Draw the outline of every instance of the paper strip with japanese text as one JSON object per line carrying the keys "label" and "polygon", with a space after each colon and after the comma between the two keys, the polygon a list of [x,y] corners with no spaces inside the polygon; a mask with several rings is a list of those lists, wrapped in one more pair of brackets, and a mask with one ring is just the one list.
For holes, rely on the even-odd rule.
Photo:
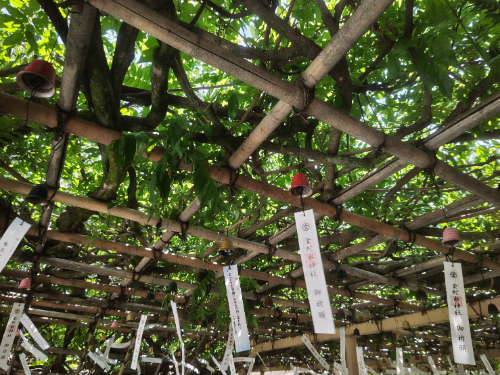
{"label": "paper strip with japanese text", "polygon": [[38,330],[34,324],[31,320],[26,314],[22,314],[20,320],[23,325],[27,330],[35,342],[44,350],[48,349],[50,346],[43,337]]}
{"label": "paper strip with japanese text", "polygon": [[31,226],[19,218],[16,217],[7,229],[4,234],[0,240],[0,272],[5,267],[14,252],[24,236]]}
{"label": "paper strip with japanese text", "polygon": [[229,366],[231,375],[237,375],[235,367],[234,362],[232,355],[231,356],[229,360]]}
{"label": "paper strip with japanese text", "polygon": [[181,368],[182,374],[183,375],[184,375],[185,371],[184,367],[185,361],[185,352],[184,343],[182,338],[182,334],[178,315],[177,306],[175,302],[171,300],[171,305],[174,317],[177,332],[181,347],[182,362],[181,364],[182,370]]}
{"label": "paper strip with japanese text", "polygon": [[31,344],[26,338],[22,332],[20,336],[23,342],[21,345],[28,351],[34,355],[39,361],[46,361],[49,357],[46,355]]}
{"label": "paper strip with japanese text", "polygon": [[246,351],[250,350],[250,344],[242,296],[237,266],[225,266],[223,269],[225,279],[225,283],[231,318],[231,323],[233,327],[234,340],[235,344],[235,351],[238,352]]}
{"label": "paper strip with japanese text", "polygon": [[444,262],[445,281],[446,287],[450,326],[451,335],[454,359],[455,363],[475,365],[468,315],[468,311],[467,307],[462,274],[462,268],[460,263]]}
{"label": "paper strip with japanese text", "polygon": [[15,336],[20,320],[24,307],[24,303],[14,303],[9,317],[0,346],[0,367],[7,371],[8,371],[9,367],[7,363],[14,340]]}
{"label": "paper strip with japanese text", "polygon": [[333,373],[336,375],[346,375],[346,374],[343,369],[342,365],[336,362],[334,362],[333,367]]}
{"label": "paper strip with japanese text", "polygon": [[98,366],[105,370],[110,370],[110,366],[107,363],[104,358],[101,357],[95,353],[89,350],[88,355]]}
{"label": "paper strip with japanese text", "polygon": [[147,317],[147,315],[142,314],[141,317],[137,332],[136,340],[135,342],[134,353],[132,359],[131,369],[133,370],[137,369],[138,360],[140,352],[140,348],[142,340],[144,329],[146,323]]}
{"label": "paper strip with japanese text", "polygon": [[227,343],[223,358],[220,365],[222,370],[227,371],[229,364],[229,360],[232,355],[233,350],[234,346],[234,341],[233,326],[234,325],[230,324]]}
{"label": "paper strip with japanese text", "polygon": [[340,327],[340,355],[341,363],[344,375],[346,373],[347,365],[346,367],[345,350],[345,327]]}
{"label": "paper strip with japanese text", "polygon": [[305,345],[313,355],[324,368],[328,371],[330,368],[329,364],[326,361],[314,347],[308,338],[304,335],[302,335],[301,338]]}
{"label": "paper strip with japanese text", "polygon": [[396,347],[396,367],[397,375],[402,375],[404,374],[404,370],[403,353],[402,348],[398,347],[397,349]]}
{"label": "paper strip with japanese text", "polygon": [[173,360],[174,366],[176,373],[176,375],[179,375],[179,368],[178,363],[176,359],[174,354],[172,354],[172,358]]}
{"label": "paper strip with japanese text", "polygon": [[359,374],[362,375],[367,375],[366,372],[365,364],[364,359],[363,348],[358,346],[356,348],[356,353],[358,365]]}
{"label": "paper strip with japanese text", "polygon": [[432,371],[434,375],[440,375],[439,371],[438,371],[436,366],[431,356],[428,356],[428,361],[430,365]]}
{"label": "paper strip with japanese text", "polygon": [[334,321],[322,262],[313,210],[302,211],[295,213],[295,218],[299,244],[302,266],[306,283],[309,302],[315,333],[331,334],[335,333]]}
{"label": "paper strip with japanese text", "polygon": [[19,356],[20,361],[22,366],[25,373],[25,375],[31,375],[31,371],[30,370],[26,359],[26,355],[24,353],[20,353]]}

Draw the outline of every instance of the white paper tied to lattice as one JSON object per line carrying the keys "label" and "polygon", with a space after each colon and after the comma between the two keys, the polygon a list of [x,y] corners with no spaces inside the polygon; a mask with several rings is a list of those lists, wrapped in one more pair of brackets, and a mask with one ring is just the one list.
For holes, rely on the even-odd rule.
{"label": "white paper tied to lattice", "polygon": [[449,318],[454,360],[458,364],[466,364],[475,365],[475,362],[469,323],[465,292],[463,283],[462,268],[460,263],[443,262],[444,266],[446,290],[448,305]]}
{"label": "white paper tied to lattice", "polygon": [[8,262],[12,256],[17,247],[26,233],[30,228],[30,224],[25,222],[19,218],[16,217],[7,229],[3,235],[0,240],[0,273]]}
{"label": "white paper tied to lattice", "polygon": [[333,316],[331,308],[330,298],[327,287],[316,228],[313,210],[308,210],[295,213],[295,219],[299,244],[299,253],[301,257],[302,266],[307,289],[308,297],[315,333],[331,334],[335,334],[335,329]]}
{"label": "white paper tied to lattice", "polygon": [[15,335],[17,331],[23,311],[25,305],[22,303],[14,303],[8,320],[0,346],[0,367],[7,371],[8,371],[9,367],[7,363],[10,356],[10,352],[14,341]]}
{"label": "white paper tied to lattice", "polygon": [[308,338],[304,335],[302,335],[301,338],[303,342],[319,363],[328,371],[330,370],[330,366],[329,365],[326,361],[314,347]]}
{"label": "white paper tied to lattice", "polygon": [[235,350],[237,352],[247,351],[250,350],[250,342],[243,303],[243,301],[238,272],[238,266],[225,266],[223,269],[231,319],[231,325],[233,329]]}
{"label": "white paper tied to lattice", "polygon": [[142,340],[144,330],[147,319],[147,315],[142,314],[141,317],[137,332],[137,333],[134,350],[131,367],[133,370],[137,369],[138,364],[138,360],[140,352],[140,348]]}

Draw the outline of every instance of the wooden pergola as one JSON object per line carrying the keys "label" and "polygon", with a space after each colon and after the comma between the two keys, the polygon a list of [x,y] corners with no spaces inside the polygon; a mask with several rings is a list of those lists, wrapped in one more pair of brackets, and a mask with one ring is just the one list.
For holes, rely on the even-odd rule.
{"label": "wooden pergola", "polygon": [[[466,287],[474,285],[489,294],[468,294],[468,311],[479,353],[498,358],[498,340],[491,328],[497,324],[487,318],[488,304],[500,305],[500,298],[492,286],[500,271],[497,239],[484,236],[488,250],[444,247],[441,242],[439,224],[496,213],[500,205],[497,176],[483,181],[439,158],[438,149],[489,120],[498,119],[500,100],[497,81],[491,85],[486,99],[472,93],[473,102],[452,113],[437,129],[416,142],[404,140],[414,129],[410,126],[389,135],[314,96],[315,90],[390,6],[394,0],[367,0],[352,3],[353,11],[342,25],[331,26],[331,15],[323,0],[315,0],[329,30],[335,31],[323,49],[258,0],[241,1],[242,6],[296,46],[302,46],[310,63],[292,83],[238,52],[238,46],[219,36],[183,22],[155,8],[156,1],[116,0],[90,0],[74,6],[68,30],[49,12],[52,1],[40,1],[65,44],[64,68],[60,82],[57,110],[46,103],[24,99],[14,95],[18,88],[0,91],[0,113],[55,129],[45,182],[49,189],[50,203],[26,234],[34,245],[31,259],[21,250],[12,259],[24,267],[5,267],[0,285],[2,315],[7,316],[13,303],[27,301],[30,318],[39,326],[56,325],[88,329],[88,339],[82,351],[53,346],[46,353],[81,358],[77,369],[67,369],[67,373],[103,373],[86,355],[115,319],[122,319],[116,334],[132,339],[138,322],[125,321],[128,312],[148,312],[148,320],[160,324],[145,333],[145,343],[156,357],[169,356],[170,345],[176,338],[172,315],[163,304],[168,295],[167,289],[174,280],[181,291],[175,296],[188,343],[187,361],[206,374],[208,370],[195,359],[207,350],[224,348],[228,333],[217,329],[214,321],[193,321],[190,316],[193,294],[206,287],[207,271],[220,280],[225,260],[217,255],[218,245],[232,229],[239,229],[228,236],[238,251],[228,262],[238,265],[239,275],[257,281],[259,289],[242,291],[248,303],[247,313],[255,317],[259,325],[250,335],[256,342],[249,356],[261,355],[254,368],[258,370],[287,368],[288,362],[305,368],[302,332],[333,361],[338,359],[338,335],[315,335],[307,299],[295,300],[289,296],[306,289],[297,242],[293,211],[313,208],[316,220],[331,228],[342,222],[364,233],[352,238],[349,231],[319,237],[321,246],[337,245],[335,251],[325,252],[323,262],[334,314],[345,309],[346,317],[335,321],[336,326],[346,326],[349,375],[358,375],[355,346],[364,346],[368,365],[382,370],[387,353],[380,344],[397,342],[409,355],[433,356],[435,361],[445,365],[450,343],[446,291],[442,282],[428,283],[427,276],[440,276],[443,261],[450,256],[463,263]],[[196,222],[202,208],[201,199],[191,192],[189,202],[176,219],[150,214],[137,207],[109,205],[110,200],[94,196],[77,196],[60,187],[68,143],[80,139],[107,147],[126,135],[123,130],[78,115],[77,104],[86,62],[107,57],[88,54],[100,13],[123,21],[123,27],[141,31],[161,42],[163,58],[176,50],[246,84],[277,101],[258,120],[247,137],[239,137],[236,149],[224,146],[226,165],[206,164],[207,172],[220,190],[227,186],[279,203],[280,207],[272,217],[240,220],[224,233]],[[371,171],[350,184],[333,191],[333,179],[326,178],[313,185],[315,196],[303,199],[290,194],[287,188],[245,172],[246,163],[255,163],[259,150],[295,155],[301,151],[272,142],[278,129],[295,111],[301,118],[314,119],[331,127],[330,139],[347,135],[369,146],[366,157],[355,158],[320,149],[309,159],[324,167],[326,176],[367,167]],[[387,194],[388,200],[418,174],[427,173],[463,193],[463,198],[441,208],[430,206],[425,214],[400,221],[399,226],[347,209],[348,203],[404,169],[406,173]],[[136,223],[155,240],[148,243],[130,243],[117,239],[91,237],[78,231],[52,229],[53,210],[60,206]],[[96,261],[90,263],[46,254],[54,244],[107,251],[130,260],[127,267],[109,267]],[[348,261],[359,257],[379,262],[397,243],[427,249],[427,260],[412,263],[395,261],[389,273]],[[205,112],[215,128],[225,128],[214,108],[203,104],[176,63],[171,66],[191,106]],[[34,186],[6,168],[0,179],[0,190],[24,197]],[[371,293],[369,286],[387,286],[391,290],[424,291],[434,302],[427,304],[396,294]],[[172,242],[176,235],[193,239],[194,246],[210,246],[203,255],[172,250]],[[424,89],[423,110],[415,128],[422,129],[430,124],[430,93]],[[157,145],[141,155],[147,162],[159,162],[169,150]],[[111,354],[121,363],[114,371],[119,374],[133,373],[127,369],[130,351]],[[279,272],[253,266],[256,259],[280,259]],[[404,1],[405,28],[412,28],[413,0]],[[189,179],[195,167],[188,159],[179,158],[177,166]],[[17,288],[18,281],[30,277],[37,287],[23,295]],[[53,293],[42,286],[55,285],[93,293]],[[147,367],[142,373],[156,374],[169,372],[166,359],[163,364]],[[347,287],[339,283],[335,275],[340,266],[349,276]],[[123,101],[134,97],[134,91],[119,82]],[[11,207],[0,215],[5,225],[17,214]],[[225,296],[225,291],[211,285],[206,291],[207,296]],[[287,217],[286,225],[276,233],[273,223]],[[272,296],[273,309],[262,306],[266,296]],[[410,362],[425,368],[426,360],[413,357]],[[250,107],[239,120],[259,114]],[[8,373],[14,374],[19,367],[14,360]],[[198,11],[202,12],[210,1],[200,1]],[[164,100],[174,103],[180,99],[169,94]],[[372,251],[379,244],[386,244],[385,251]],[[107,282],[90,282],[89,274]],[[148,99],[155,108],[153,87]],[[392,49],[383,52],[373,69]],[[361,339],[352,335],[356,327],[361,333]],[[409,322],[411,331],[403,329],[404,322]],[[345,165],[341,172],[335,170],[335,165]],[[197,275],[197,283],[186,273]],[[9,70],[12,75],[23,68]]]}

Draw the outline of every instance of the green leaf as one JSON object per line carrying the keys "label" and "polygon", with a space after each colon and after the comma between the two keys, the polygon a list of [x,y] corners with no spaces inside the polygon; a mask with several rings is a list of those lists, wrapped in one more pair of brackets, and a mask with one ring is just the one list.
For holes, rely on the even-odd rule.
{"label": "green leaf", "polygon": [[167,159],[165,155],[158,163],[155,174],[156,178],[156,187],[157,187],[161,197],[163,201],[167,200],[170,192],[170,187],[171,183],[170,178],[167,167]]}
{"label": "green leaf", "polygon": [[237,115],[237,112],[239,108],[239,103],[238,98],[236,94],[231,94],[228,100],[228,114],[230,119],[235,119]]}
{"label": "green leaf", "polygon": [[19,44],[22,41],[23,37],[23,32],[20,30],[17,31],[13,33],[3,40],[3,46],[10,46]]}
{"label": "green leaf", "polygon": [[215,183],[211,177],[209,172],[207,168],[202,164],[196,164],[193,175],[193,182],[195,191],[199,198],[202,207],[210,206],[216,194],[217,189]]}
{"label": "green leaf", "polygon": [[136,153],[137,148],[135,135],[131,134],[129,134],[124,137],[124,144],[123,148],[124,154],[124,164],[125,168],[127,168],[131,165]]}
{"label": "green leaf", "polygon": [[26,39],[30,45],[31,48],[37,55],[38,51],[38,45],[34,35],[30,30],[26,29],[25,31],[25,35]]}
{"label": "green leaf", "polygon": [[448,71],[443,69],[444,70],[440,69],[437,71],[436,78],[436,82],[442,94],[449,99],[453,98],[452,97],[454,84],[454,80],[450,77]]}

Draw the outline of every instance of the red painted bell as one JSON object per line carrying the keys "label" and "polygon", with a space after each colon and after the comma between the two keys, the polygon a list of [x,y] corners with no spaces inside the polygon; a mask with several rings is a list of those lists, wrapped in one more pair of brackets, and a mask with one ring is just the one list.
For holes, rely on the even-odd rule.
{"label": "red painted bell", "polygon": [[463,242],[463,241],[460,237],[459,233],[456,229],[448,227],[444,229],[443,234],[443,242],[442,240],[443,245],[447,247],[451,247],[460,246]]}
{"label": "red painted bell", "polygon": [[292,195],[296,195],[301,196],[304,198],[308,197],[312,195],[313,191],[309,184],[309,182],[305,174],[300,172],[296,174],[295,174],[292,179],[291,187],[289,191]]}
{"label": "red painted bell", "polygon": [[16,75],[16,80],[21,88],[28,93],[33,93],[34,96],[39,97],[51,97],[55,94],[56,74],[54,67],[50,63],[43,60],[34,60],[23,70]]}
{"label": "red painted bell", "polygon": [[116,330],[118,327],[118,323],[116,320],[112,322],[111,325],[111,329]]}
{"label": "red painted bell", "polygon": [[31,289],[31,280],[28,278],[24,278],[20,283],[18,287],[20,289]]}
{"label": "red painted bell", "polygon": [[17,330],[15,336],[18,337],[20,336],[20,332],[21,331]]}

